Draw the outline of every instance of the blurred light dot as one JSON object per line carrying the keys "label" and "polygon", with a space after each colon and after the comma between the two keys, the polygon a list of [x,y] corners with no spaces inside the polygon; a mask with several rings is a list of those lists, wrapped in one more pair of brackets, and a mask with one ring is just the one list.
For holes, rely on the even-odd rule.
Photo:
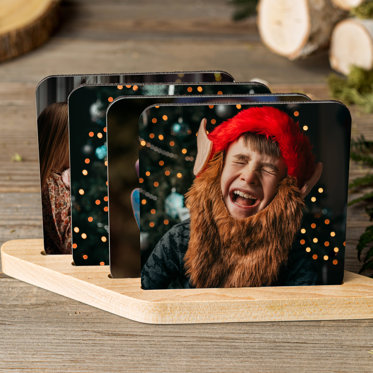
{"label": "blurred light dot", "polygon": [[295,111],[294,114],[295,117],[298,117],[299,115],[299,111]]}
{"label": "blurred light dot", "polygon": [[301,239],[300,242],[301,245],[304,245],[306,241],[303,239]]}
{"label": "blurred light dot", "polygon": [[146,205],[147,201],[146,199],[142,199],[141,203],[142,205]]}
{"label": "blurred light dot", "polygon": [[315,260],[319,257],[318,256],[317,254],[313,254],[312,258]]}
{"label": "blurred light dot", "polygon": [[338,264],[338,260],[336,259],[334,259],[332,263],[334,264],[332,265],[337,265]]}
{"label": "blurred light dot", "polygon": [[163,115],[162,118],[165,122],[166,121],[168,120],[168,116],[167,115]]}
{"label": "blurred light dot", "polygon": [[316,202],[316,197],[312,196],[314,197],[311,197],[311,202]]}
{"label": "blurred light dot", "polygon": [[164,225],[168,225],[169,224],[169,220],[166,219],[163,221]]}
{"label": "blurred light dot", "polygon": [[313,242],[316,243],[318,242],[318,238],[313,238]]}
{"label": "blurred light dot", "polygon": [[148,176],[152,175],[151,174],[150,171],[146,171],[145,175]]}
{"label": "blurred light dot", "polygon": [[197,89],[197,91],[201,93],[202,91],[203,93],[203,88],[200,86],[198,86]]}
{"label": "blurred light dot", "polygon": [[77,248],[77,244],[75,242],[72,246],[73,249],[76,249]]}
{"label": "blurred light dot", "polygon": [[164,161],[162,160],[160,160],[159,163],[160,166],[164,166]]}
{"label": "blurred light dot", "polygon": [[86,158],[84,162],[87,164],[91,163],[90,162],[90,159],[88,158]]}
{"label": "blurred light dot", "polygon": [[183,148],[182,150],[182,154],[186,154],[187,153],[187,149]]}
{"label": "blurred light dot", "polygon": [[94,132],[90,131],[92,132],[89,132],[88,136],[89,134],[89,137],[93,137],[94,136]]}
{"label": "blurred light dot", "polygon": [[166,176],[169,176],[171,172],[168,170],[166,170],[165,173]]}
{"label": "blurred light dot", "polygon": [[101,239],[102,242],[107,242],[107,238],[104,236],[102,236]]}
{"label": "blurred light dot", "polygon": [[152,213],[153,215],[157,212],[156,211],[155,209],[151,209],[150,213],[151,211],[151,215]]}
{"label": "blurred light dot", "polygon": [[217,95],[222,95],[223,93],[221,90],[217,92]]}
{"label": "blurred light dot", "polygon": [[175,143],[174,141],[170,141],[169,145],[172,147],[176,144]]}
{"label": "blurred light dot", "polygon": [[118,85],[117,88],[118,90],[122,90],[123,89],[123,85]]}
{"label": "blurred light dot", "polygon": [[78,227],[75,227],[74,230],[75,233],[79,233],[79,231],[80,231]]}
{"label": "blurred light dot", "polygon": [[103,210],[106,212],[108,212],[108,206],[105,206]]}
{"label": "blurred light dot", "polygon": [[337,247],[335,247],[334,250],[335,253],[338,253],[339,252],[339,248]]}
{"label": "blurred light dot", "polygon": [[164,141],[164,137],[161,133],[159,136],[158,134],[158,139],[162,141],[163,139]]}
{"label": "blurred light dot", "polygon": [[152,229],[155,225],[155,223],[154,222],[150,222],[149,225]]}
{"label": "blurred light dot", "polygon": [[333,230],[331,233],[330,231],[330,236],[333,237],[337,236],[336,235],[336,234]]}
{"label": "blurred light dot", "polygon": [[182,178],[182,173],[178,172],[180,173],[177,173],[177,176],[176,174],[177,178]]}
{"label": "blurred light dot", "polygon": [[325,241],[324,244],[325,247],[329,247],[330,246],[330,242],[329,241]]}
{"label": "blurred light dot", "polygon": [[330,223],[330,220],[329,219],[325,219],[324,223],[327,225],[331,224]]}
{"label": "blurred light dot", "polygon": [[311,252],[311,248],[309,247],[307,247],[306,250],[306,252]]}
{"label": "blurred light dot", "polygon": [[344,240],[343,245],[344,246],[346,246],[346,242]]}
{"label": "blurred light dot", "polygon": [[86,239],[87,238],[87,234],[83,233],[82,232],[81,237],[82,239]]}
{"label": "blurred light dot", "polygon": [[111,102],[109,103],[113,102],[113,97],[109,97],[108,100],[108,102]]}
{"label": "blurred light dot", "polygon": [[304,131],[306,131],[310,128],[306,125],[304,125],[303,128]]}
{"label": "blurred light dot", "polygon": [[82,173],[84,176],[88,175],[88,171],[84,169],[83,168]]}
{"label": "blurred light dot", "polygon": [[139,87],[136,85],[133,86],[133,91],[137,91]]}
{"label": "blurred light dot", "polygon": [[105,264],[105,262],[101,261],[99,264],[100,266],[104,266]]}
{"label": "blurred light dot", "polygon": [[306,229],[304,228],[302,228],[301,231],[302,234],[305,234],[306,233]]}
{"label": "blurred light dot", "polygon": [[152,122],[153,124],[157,123],[157,118],[152,118]]}
{"label": "blurred light dot", "polygon": [[83,194],[85,193],[83,189],[79,189],[78,193],[81,195],[85,195]]}
{"label": "blurred light dot", "polygon": [[103,138],[103,135],[100,131],[98,134],[97,132],[97,136],[99,139]]}
{"label": "blurred light dot", "polygon": [[192,87],[188,87],[187,90],[187,92],[191,93],[193,90],[193,88]]}
{"label": "blurred light dot", "polygon": [[329,259],[328,255],[324,255],[323,259],[326,261]]}
{"label": "blurred light dot", "polygon": [[320,187],[319,189],[318,187],[318,191],[320,194],[324,192],[324,189]]}
{"label": "blurred light dot", "polygon": [[98,198],[95,202],[96,205],[100,205],[101,203],[101,202]]}
{"label": "blurred light dot", "polygon": [[149,136],[150,139],[154,139],[155,135],[154,133],[150,133]]}
{"label": "blurred light dot", "polygon": [[209,108],[212,109],[214,108],[214,105],[209,105]]}
{"label": "blurred light dot", "polygon": [[93,217],[89,216],[91,217],[88,217],[88,222],[92,222],[93,221]]}
{"label": "blurred light dot", "polygon": [[104,165],[107,166],[108,166],[108,162],[109,161],[105,160]]}
{"label": "blurred light dot", "polygon": [[239,104],[237,104],[236,107],[237,109],[241,109],[243,107]]}
{"label": "blurred light dot", "polygon": [[160,106],[155,106],[156,109],[159,109]]}
{"label": "blurred light dot", "polygon": [[141,139],[140,145],[142,146],[146,146],[146,141],[142,140]]}
{"label": "blurred light dot", "polygon": [[103,130],[106,134],[107,131],[107,129],[106,125],[103,129]]}
{"label": "blurred light dot", "polygon": [[144,183],[144,179],[143,178],[139,178],[139,183],[141,183],[139,184]]}
{"label": "blurred light dot", "polygon": [[126,85],[126,87],[127,89],[131,88],[131,85]]}
{"label": "blurred light dot", "polygon": [[216,119],[211,119],[211,124],[215,125],[216,123]]}
{"label": "blurred light dot", "polygon": [[316,228],[316,224],[314,223],[312,223],[311,226],[312,229],[315,229]]}
{"label": "blurred light dot", "polygon": [[86,254],[82,256],[84,260],[87,260],[88,258],[88,254],[87,256]]}
{"label": "blurred light dot", "polygon": [[153,183],[154,187],[158,187],[159,186],[159,182],[156,181]]}

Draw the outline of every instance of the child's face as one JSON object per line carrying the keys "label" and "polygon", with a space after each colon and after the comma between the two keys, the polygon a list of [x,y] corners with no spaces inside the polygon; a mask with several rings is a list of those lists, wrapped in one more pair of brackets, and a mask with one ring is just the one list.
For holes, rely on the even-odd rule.
{"label": "child's face", "polygon": [[277,192],[278,183],[286,176],[286,165],[283,159],[261,153],[254,151],[249,143],[245,144],[245,139],[241,136],[237,141],[231,144],[226,152],[225,162],[221,178],[221,188],[224,201],[230,215],[236,219],[242,219],[253,215],[265,208],[271,201]]}

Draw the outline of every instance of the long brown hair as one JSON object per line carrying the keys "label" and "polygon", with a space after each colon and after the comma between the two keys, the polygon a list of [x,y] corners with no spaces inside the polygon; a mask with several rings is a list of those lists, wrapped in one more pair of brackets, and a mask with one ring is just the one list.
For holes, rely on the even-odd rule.
{"label": "long brown hair", "polygon": [[68,110],[67,103],[53,103],[43,110],[43,112],[39,115],[38,120],[39,152],[41,183],[42,189],[45,184],[46,180],[52,172],[61,172],[69,167],[68,124]]}

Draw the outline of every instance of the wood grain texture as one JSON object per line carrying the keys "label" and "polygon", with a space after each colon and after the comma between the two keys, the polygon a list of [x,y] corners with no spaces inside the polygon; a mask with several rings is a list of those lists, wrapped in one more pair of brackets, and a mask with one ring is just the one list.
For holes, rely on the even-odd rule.
{"label": "wood grain texture", "polygon": [[14,240],[6,243],[1,247],[2,268],[3,272],[15,278],[132,320],[148,323],[163,324],[275,321],[315,320],[360,319],[373,318],[373,279],[346,271],[343,285],[325,286],[266,287],[258,288],[208,289],[151,290],[145,291],[140,288],[140,279],[110,279],[108,266],[91,266],[79,267],[71,265],[71,255],[42,255],[43,247],[43,240]]}
{"label": "wood grain texture", "polygon": [[[330,99],[325,79],[330,72],[327,53],[314,56],[294,63],[273,54],[260,44],[254,19],[235,24],[230,21],[232,9],[225,0],[188,1],[168,0],[157,2],[150,0],[105,0],[68,0],[62,2],[64,20],[58,32],[45,44],[34,51],[0,65],[0,242],[20,238],[38,238],[42,236],[36,137],[35,87],[38,81],[50,74],[75,73],[128,72],[206,69],[221,69],[229,71],[237,80],[244,81],[257,77],[267,80],[274,92],[305,92],[315,99]],[[0,274],[0,372],[119,372],[206,372],[210,373],[267,372],[371,372],[373,355],[373,320],[308,321],[181,325],[147,325],[122,318]],[[356,272],[359,268],[354,246],[368,221],[361,208],[348,208],[348,236],[346,252],[346,270]],[[364,133],[368,138],[373,139],[372,117],[351,106],[354,136]],[[15,151],[23,157],[24,162],[10,162]],[[352,165],[352,173],[362,173],[356,165]],[[161,30],[163,21],[171,28]]]}
{"label": "wood grain texture", "polygon": [[30,51],[45,42],[56,28],[58,24],[58,13],[60,0],[1,0],[0,27],[0,61],[4,61],[13,58]]}

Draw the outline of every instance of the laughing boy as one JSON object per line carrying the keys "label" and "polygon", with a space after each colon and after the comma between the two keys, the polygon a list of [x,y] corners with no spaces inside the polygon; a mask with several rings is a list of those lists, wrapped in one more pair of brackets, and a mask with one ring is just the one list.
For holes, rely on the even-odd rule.
{"label": "laughing boy", "polygon": [[309,139],[301,132],[297,123],[285,113],[273,107],[254,107],[242,111],[218,126],[210,134],[206,133],[206,119],[202,120],[198,136],[198,152],[194,170],[196,177],[186,196],[186,204],[190,210],[190,219],[177,224],[165,234],[156,246],[142,269],[142,289],[186,288],[195,287],[234,287],[292,285],[311,285],[317,283],[317,276],[304,252],[294,241],[303,217],[304,198],[318,181],[322,171],[321,163],[315,164]]}

